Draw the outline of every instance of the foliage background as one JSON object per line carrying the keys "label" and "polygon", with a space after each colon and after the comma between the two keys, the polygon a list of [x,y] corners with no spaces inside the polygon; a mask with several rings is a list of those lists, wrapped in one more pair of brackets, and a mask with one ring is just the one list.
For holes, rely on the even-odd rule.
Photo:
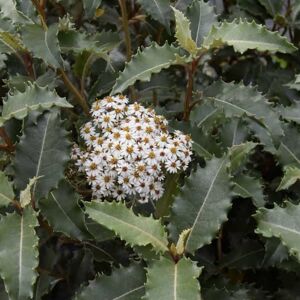
{"label": "foliage background", "polygon": [[[92,0],[31,0],[0,0],[0,65],[2,108],[0,135],[0,203],[1,207],[0,234],[0,299],[114,299],[121,294],[131,293],[121,299],[169,299],[174,291],[174,270],[178,271],[177,299],[200,299],[200,286],[203,299],[299,299],[300,221],[299,195],[300,159],[299,125],[300,115],[299,98],[300,84],[299,78],[300,4],[299,0],[226,0],[222,1],[162,0]],[[70,146],[79,141],[79,127],[88,120],[89,107],[96,97],[104,97],[111,93],[124,93],[168,118],[171,129],[179,129],[191,135],[194,141],[194,157],[188,173],[166,178],[166,193],[156,206],[134,204],[132,212],[123,205],[105,203],[101,206],[91,202],[91,192],[84,179],[70,160]],[[154,242],[142,236],[140,241],[125,227],[99,217],[105,209],[106,215],[118,217],[128,214],[128,222],[143,227],[155,237],[154,230],[158,225],[159,237],[167,247],[168,234],[170,252],[150,246]],[[184,246],[175,245],[181,232],[192,227],[194,232],[185,232],[181,237]],[[214,31],[209,31],[218,21],[224,23]],[[274,35],[256,24],[265,25]]]}

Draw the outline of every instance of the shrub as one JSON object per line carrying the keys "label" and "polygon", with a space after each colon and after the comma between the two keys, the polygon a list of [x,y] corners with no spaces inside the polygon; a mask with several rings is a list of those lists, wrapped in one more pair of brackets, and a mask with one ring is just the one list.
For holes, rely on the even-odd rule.
{"label": "shrub", "polygon": [[292,0],[215,1],[193,0],[130,0],[34,1],[8,0],[0,2],[0,60],[2,107],[0,121],[0,299],[24,300],[29,299],[98,299],[203,300],[246,299],[299,299],[300,259],[300,210],[299,206],[300,152],[299,126],[300,122],[299,90],[299,21],[300,3]]}

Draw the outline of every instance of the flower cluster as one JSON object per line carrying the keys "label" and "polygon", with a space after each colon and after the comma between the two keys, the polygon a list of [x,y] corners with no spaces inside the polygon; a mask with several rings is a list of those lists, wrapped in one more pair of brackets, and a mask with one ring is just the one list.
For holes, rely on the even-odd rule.
{"label": "flower cluster", "polygon": [[167,129],[168,121],[162,116],[156,115],[153,109],[147,109],[138,103],[128,104],[128,99],[123,96],[108,97],[95,101],[92,106],[91,112],[93,120],[85,124],[81,129],[81,135],[85,142],[86,147],[82,151],[76,144],[73,148],[72,156],[80,170],[86,173],[88,181],[92,188],[94,198],[112,197],[116,199],[121,200],[130,195],[134,196],[140,203],[159,199],[163,193],[163,183],[166,172],[175,173],[186,169],[191,159],[191,142],[190,137],[176,130],[172,135]]}

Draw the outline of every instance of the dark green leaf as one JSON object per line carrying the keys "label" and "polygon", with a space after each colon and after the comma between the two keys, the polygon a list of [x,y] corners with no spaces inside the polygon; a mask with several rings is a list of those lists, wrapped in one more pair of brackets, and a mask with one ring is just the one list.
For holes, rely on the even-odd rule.
{"label": "dark green leaf", "polygon": [[43,216],[44,216],[55,231],[61,232],[70,237],[73,238],[82,240],[91,238],[91,236],[88,232],[85,222],[85,216],[83,210],[79,206],[78,202],[80,197],[75,193],[70,184],[65,181],[61,181],[57,189],[50,192],[47,198],[44,198],[39,201],[39,207]]}
{"label": "dark green leaf", "polygon": [[59,113],[56,111],[48,112],[38,118],[37,124],[33,123],[26,127],[23,135],[21,138],[19,143],[16,148],[15,162],[14,166],[16,174],[15,183],[18,189],[24,190],[30,178],[42,176],[33,187],[32,193],[33,193],[35,200],[37,200],[47,195],[51,189],[55,188],[60,180],[64,175],[64,171],[65,165],[69,159],[70,144],[67,138],[67,133],[62,124]]}
{"label": "dark green leaf", "polygon": [[38,244],[38,238],[33,227],[37,226],[37,218],[35,213],[30,206],[23,210],[23,215],[21,216],[16,213],[10,214],[1,218],[0,225],[0,272],[11,300],[24,300],[33,297],[33,286],[37,277],[35,269],[38,265],[38,252],[37,248]]}
{"label": "dark green leaf", "polygon": [[192,228],[186,242],[186,251],[192,252],[206,244],[209,244],[215,236],[223,222],[227,221],[227,213],[231,206],[229,176],[226,169],[227,159],[225,158],[219,159],[215,158],[207,162],[205,169],[199,168],[186,179],[185,184],[180,190],[179,194],[175,198],[172,209],[172,213],[170,219],[169,229],[173,240],[176,240],[182,230]]}
{"label": "dark green leaf", "polygon": [[98,277],[93,281],[85,288],[76,295],[75,300],[88,300],[97,299],[100,297],[104,300],[117,300],[115,299],[130,300],[140,299],[144,294],[144,283],[146,278],[144,268],[137,264],[133,264],[126,268],[120,267],[120,269],[115,269],[110,276],[102,275]]}

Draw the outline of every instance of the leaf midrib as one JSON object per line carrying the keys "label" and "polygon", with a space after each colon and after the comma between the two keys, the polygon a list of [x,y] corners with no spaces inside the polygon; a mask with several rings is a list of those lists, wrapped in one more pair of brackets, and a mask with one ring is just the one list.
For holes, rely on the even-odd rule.
{"label": "leaf midrib", "polygon": [[295,154],[291,151],[289,147],[287,146],[282,142],[281,143],[281,144],[291,156],[295,159],[298,164],[300,164],[300,161]]}
{"label": "leaf midrib", "polygon": [[[40,173],[39,175],[41,164],[42,159],[44,151],[44,150],[46,139],[47,133],[48,131],[49,121],[51,117],[51,114],[49,114],[47,119],[44,133],[42,141],[40,154],[39,157],[37,166],[36,173],[34,177],[39,177]],[[34,185],[33,190],[33,194],[35,194],[36,186],[37,182],[35,182]]]}
{"label": "leaf midrib", "polygon": [[[168,251],[168,247],[161,241],[151,234],[143,230],[136,226],[126,222],[120,219],[115,217],[110,214],[105,213],[101,211],[91,207],[88,208],[95,211],[97,211],[96,212],[105,216],[113,219],[118,223],[124,224],[129,227],[133,228],[138,231],[141,232],[147,236],[151,238],[149,239],[152,240],[161,247],[164,251]],[[114,231],[114,229],[110,228],[110,229]],[[91,215],[90,217],[92,217]],[[97,221],[96,219],[95,221]]]}
{"label": "leaf midrib", "polygon": [[194,222],[191,228],[190,234],[189,235],[186,241],[186,248],[188,248],[188,244],[192,235],[199,218],[207,201],[214,186],[215,181],[216,181],[219,174],[225,162],[225,158],[217,170],[216,174],[215,175],[207,192],[202,204],[198,212]]}
{"label": "leaf midrib", "polygon": [[1,197],[8,200],[10,202],[14,200],[10,198],[4,194],[0,192],[0,197]]}
{"label": "leaf midrib", "polygon": [[129,291],[125,293],[123,293],[123,294],[112,299],[113,300],[117,300],[122,299],[122,298],[131,294],[139,290],[144,288],[144,285],[142,285]]}
{"label": "leaf midrib", "polygon": [[245,258],[246,257],[250,256],[257,253],[264,252],[264,248],[248,252],[246,254],[242,255],[237,258],[233,259],[229,261],[224,264],[222,264],[222,268],[227,267],[227,266],[236,262]]}
{"label": "leaf midrib", "polygon": [[276,224],[272,222],[261,220],[259,220],[259,223],[264,223],[266,225],[270,225],[276,228],[281,229],[288,232],[293,233],[300,237],[300,231],[297,231],[292,229],[288,227],[283,226],[278,224]]}
{"label": "leaf midrib", "polygon": [[151,72],[156,69],[163,68],[165,65],[166,67],[173,62],[172,61],[170,58],[170,61],[157,65],[142,72],[138,73],[138,74],[133,76],[122,84],[113,92],[117,93],[115,92],[120,92],[124,90],[124,88],[122,87],[127,86],[125,87],[132,85],[129,83],[134,82],[135,82],[137,78],[138,78],[149,72]]}
{"label": "leaf midrib", "polygon": [[63,214],[70,222],[72,224],[76,227],[79,232],[80,233],[81,233],[81,229],[77,226],[77,224],[73,222],[73,221],[68,215],[60,204],[57,199],[53,193],[52,191],[51,193],[50,193],[53,198],[53,199],[59,208],[62,212]]}
{"label": "leaf midrib", "polygon": [[23,231],[24,230],[23,228],[24,216],[21,217],[20,226],[20,233],[19,250],[19,254],[18,265],[19,269],[18,280],[18,298],[22,297],[21,296],[20,294],[21,292],[21,286],[20,286],[22,281],[22,277],[23,257],[23,234],[24,236]]}
{"label": "leaf midrib", "polygon": [[174,300],[177,300],[177,264],[178,266],[177,262],[175,265],[174,263],[174,285],[173,290]]}

